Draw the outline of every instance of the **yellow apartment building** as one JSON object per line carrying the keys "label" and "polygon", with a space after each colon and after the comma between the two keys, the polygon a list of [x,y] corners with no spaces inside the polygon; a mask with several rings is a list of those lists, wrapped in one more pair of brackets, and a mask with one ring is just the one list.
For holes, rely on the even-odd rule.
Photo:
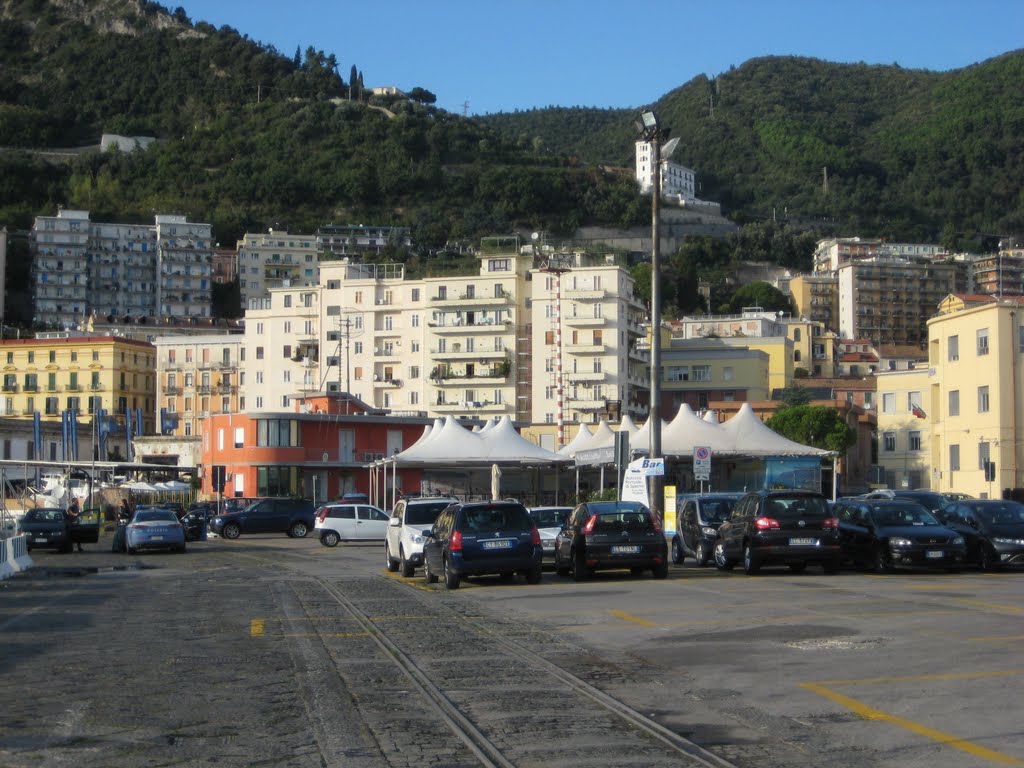
{"label": "yellow apartment building", "polygon": [[[941,491],[958,491],[982,498],[999,498],[1005,488],[1021,488],[1024,463],[1021,428],[1023,399],[1020,392],[1024,377],[1023,352],[1024,299],[1020,297],[995,297],[987,295],[952,294],[939,304],[939,313],[928,322],[930,384],[924,407],[931,427],[934,487]],[[995,477],[990,481],[985,478],[985,462],[995,462]]]}
{"label": "yellow apartment building", "polygon": [[[142,434],[154,434],[156,358],[154,346],[148,342],[108,336],[72,336],[66,333],[42,334],[39,338],[0,341],[0,360],[3,364],[2,379],[3,400],[0,415],[31,420],[35,412],[39,412],[43,421],[61,421],[63,411],[74,410],[81,425],[91,423],[92,416],[102,409],[123,423],[129,410],[134,414],[141,408],[143,415]],[[111,432],[108,450],[126,455],[124,429]]]}
{"label": "yellow apartment building", "polygon": [[932,466],[931,403],[927,403],[933,378],[928,368],[880,372],[876,374],[877,390],[877,424],[878,444],[877,463],[882,471],[878,477],[872,478],[874,484],[897,490],[907,490],[933,487],[936,477]]}

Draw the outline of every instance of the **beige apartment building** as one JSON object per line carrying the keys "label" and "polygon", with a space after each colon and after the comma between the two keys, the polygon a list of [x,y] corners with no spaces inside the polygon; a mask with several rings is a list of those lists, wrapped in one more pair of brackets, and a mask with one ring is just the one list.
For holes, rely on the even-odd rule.
{"label": "beige apartment building", "polygon": [[245,411],[246,405],[243,389],[245,382],[245,350],[243,336],[217,334],[201,336],[166,336],[157,338],[154,342],[157,364],[156,386],[157,422],[163,434],[187,437],[201,435],[201,421],[213,414]]}
{"label": "beige apartment building", "polygon": [[293,234],[284,231],[271,229],[264,233],[246,233],[237,245],[237,269],[242,306],[247,306],[250,299],[264,295],[268,289],[285,286],[316,285],[318,281],[318,259],[315,235]]}
{"label": "beige apartment building", "polygon": [[[938,315],[929,321],[929,387],[924,406],[931,431],[932,473],[937,490],[963,492],[982,498],[999,497],[1004,489],[1022,487],[1024,464],[1021,385],[1024,381],[1024,299],[961,294],[948,296],[940,305]],[[995,462],[995,478],[989,482],[985,478],[985,462]]]}
{"label": "beige apartment building", "polygon": [[[357,264],[344,260],[321,262],[319,286],[270,288],[267,298],[249,301],[245,337],[247,409],[276,410],[290,407],[296,397],[320,391],[347,391],[371,406],[402,414],[487,418],[507,416],[523,421],[555,422],[596,421],[611,409],[646,411],[645,354],[636,347],[643,333],[643,312],[627,270],[609,257],[570,252],[555,260],[537,256],[515,237],[484,239],[477,255],[478,271],[408,280],[402,264]],[[558,397],[559,360],[561,364],[562,398]]]}

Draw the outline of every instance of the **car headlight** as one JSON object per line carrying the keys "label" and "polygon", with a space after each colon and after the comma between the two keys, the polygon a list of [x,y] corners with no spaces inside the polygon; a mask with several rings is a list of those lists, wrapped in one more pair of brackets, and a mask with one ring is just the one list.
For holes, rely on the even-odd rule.
{"label": "car headlight", "polygon": [[991,540],[995,543],[1001,544],[1020,545],[1024,545],[1024,539],[1017,539],[996,537]]}
{"label": "car headlight", "polygon": [[964,545],[964,538],[961,536],[957,536],[952,539],[952,545],[956,546],[960,546]]}
{"label": "car headlight", "polygon": [[424,539],[422,535],[416,535],[412,536],[412,542],[416,544],[422,544],[424,540]]}
{"label": "car headlight", "polygon": [[907,547],[912,546],[913,543],[910,539],[902,537],[895,537],[890,539],[890,545],[894,547]]}
{"label": "car headlight", "polygon": [[717,536],[717,529],[710,527],[702,527],[701,531],[704,535],[709,536]]}

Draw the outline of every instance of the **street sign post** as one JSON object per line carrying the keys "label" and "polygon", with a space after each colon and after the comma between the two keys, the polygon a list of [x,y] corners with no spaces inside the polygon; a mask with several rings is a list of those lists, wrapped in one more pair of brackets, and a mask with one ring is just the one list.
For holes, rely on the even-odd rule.
{"label": "street sign post", "polygon": [[[712,454],[710,447],[704,446],[698,446],[694,448],[693,457],[693,464],[694,478],[702,483],[706,481],[710,482]],[[703,485],[701,489],[703,492]]]}

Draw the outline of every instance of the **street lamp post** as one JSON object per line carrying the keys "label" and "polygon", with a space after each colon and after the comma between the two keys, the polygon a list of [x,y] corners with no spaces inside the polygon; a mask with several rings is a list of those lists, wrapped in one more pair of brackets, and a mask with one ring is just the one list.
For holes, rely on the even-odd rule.
{"label": "street lamp post", "polygon": [[[646,111],[641,114],[641,130],[643,138],[649,144],[651,157],[652,237],[651,260],[651,308],[650,313],[651,335],[650,343],[649,428],[649,459],[661,458],[662,451],[661,430],[661,341],[660,337],[661,319],[660,249],[659,211],[661,192],[661,142],[668,136],[668,130],[659,128],[657,118],[653,111]],[[659,521],[664,521],[663,496],[663,475],[652,475],[649,479],[649,496],[652,515]]]}

